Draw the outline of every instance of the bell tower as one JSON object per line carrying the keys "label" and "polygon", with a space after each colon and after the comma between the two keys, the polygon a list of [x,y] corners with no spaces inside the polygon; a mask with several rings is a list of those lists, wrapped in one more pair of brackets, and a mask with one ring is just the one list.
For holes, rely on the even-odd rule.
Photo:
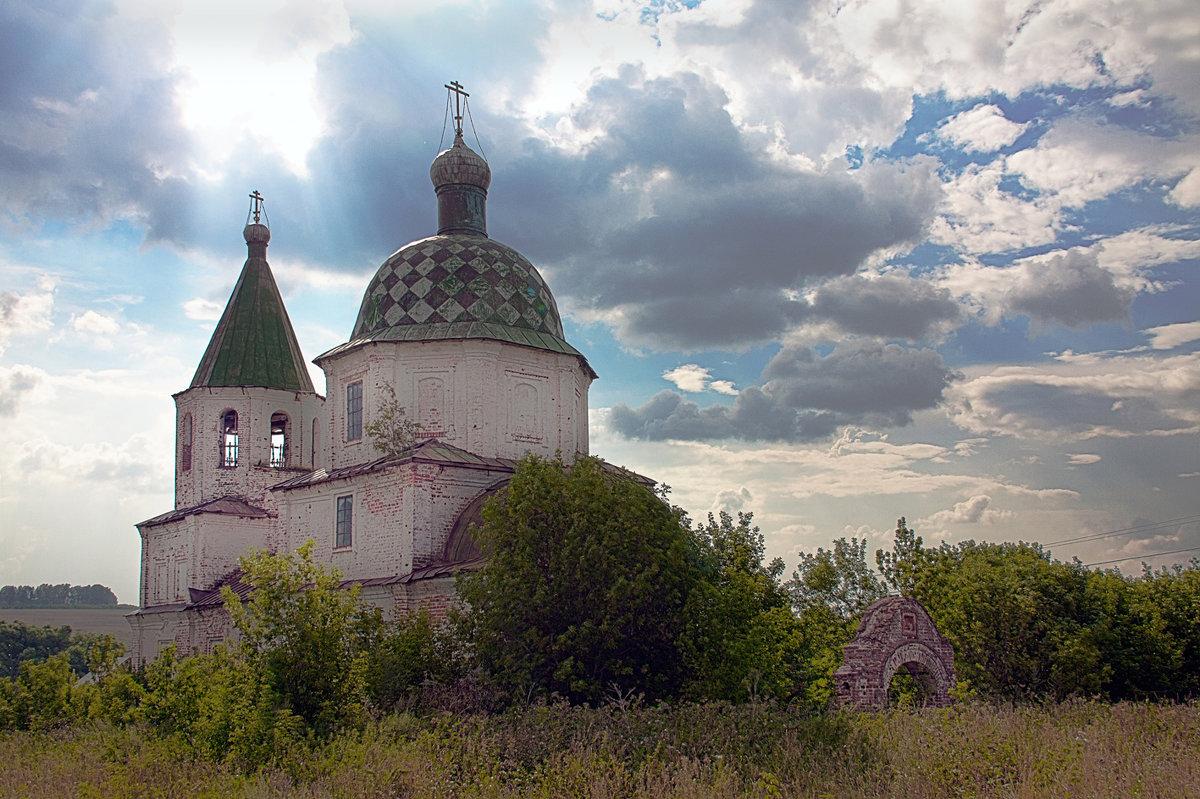
{"label": "bell tower", "polygon": [[287,478],[289,470],[312,470],[317,451],[313,438],[323,399],[316,394],[283,302],[265,255],[271,236],[262,196],[256,191],[250,195],[251,204],[243,234],[248,250],[247,260],[188,389],[177,394],[176,509],[186,508],[224,497],[237,497],[257,504],[268,486]]}

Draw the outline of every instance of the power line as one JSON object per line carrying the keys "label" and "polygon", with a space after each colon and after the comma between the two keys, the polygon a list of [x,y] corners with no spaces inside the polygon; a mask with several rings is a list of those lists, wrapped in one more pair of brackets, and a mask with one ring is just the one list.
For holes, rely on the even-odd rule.
{"label": "power line", "polygon": [[1145,559],[1194,551],[1200,551],[1200,546],[1169,551],[1128,557],[1098,562],[1083,564],[1087,567],[1100,566],[1134,560]]}
{"label": "power line", "polygon": [[1159,522],[1081,536],[1044,543],[1047,547],[1059,545],[1081,543],[1140,532],[1145,532],[1172,525],[1200,521],[1200,514],[1192,515]]}

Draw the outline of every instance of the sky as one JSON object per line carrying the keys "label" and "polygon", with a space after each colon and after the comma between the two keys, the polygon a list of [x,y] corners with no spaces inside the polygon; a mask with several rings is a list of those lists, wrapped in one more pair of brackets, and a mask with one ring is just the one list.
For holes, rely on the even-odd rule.
{"label": "sky", "polygon": [[551,285],[570,340],[600,374],[590,393],[591,452],[672,486],[672,499],[698,519],[719,510],[753,512],[769,553],[788,562],[846,535],[886,549],[901,515],[927,542],[1039,540],[1057,557],[1135,573],[1200,555],[1200,4],[1183,0],[823,0],[475,1],[64,2],[0,3],[0,522],[0,584],[102,583],[136,603],[141,542],[133,524],[173,508],[173,394],[187,387],[247,254],[242,236],[252,190],[264,194],[272,235],[268,257],[307,359],[347,340],[369,278],[393,250],[436,231],[436,205],[427,169],[446,139],[446,82],[460,80],[470,93],[466,140],[489,160],[488,234],[528,256]]}

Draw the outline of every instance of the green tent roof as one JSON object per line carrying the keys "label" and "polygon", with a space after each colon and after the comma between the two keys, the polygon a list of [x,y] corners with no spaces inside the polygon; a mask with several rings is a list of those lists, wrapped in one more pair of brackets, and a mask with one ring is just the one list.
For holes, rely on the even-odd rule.
{"label": "green tent roof", "polygon": [[265,256],[269,233],[264,225],[250,224],[246,229],[249,257],[189,387],[254,386],[308,392],[315,391],[280,294]]}

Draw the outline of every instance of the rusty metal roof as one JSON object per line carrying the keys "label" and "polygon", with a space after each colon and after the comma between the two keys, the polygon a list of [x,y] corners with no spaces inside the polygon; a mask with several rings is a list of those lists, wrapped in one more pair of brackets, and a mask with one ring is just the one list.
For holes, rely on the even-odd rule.
{"label": "rusty metal roof", "polygon": [[429,439],[399,455],[382,457],[372,461],[331,470],[321,469],[283,481],[270,487],[271,491],[294,489],[385,470],[403,464],[412,462],[511,472],[515,469],[516,461],[508,458],[488,458],[479,456],[452,445],[443,443],[435,439]]}
{"label": "rusty metal roof", "polygon": [[268,511],[253,505],[238,497],[230,496],[224,496],[196,505],[167,512],[137,524],[137,527],[155,526],[175,521],[191,515],[207,513],[238,516],[245,518],[267,518],[271,516]]}
{"label": "rusty metal roof", "polygon": [[217,581],[209,588],[205,589],[189,588],[190,607],[198,607],[223,605],[224,601],[221,588],[228,586],[240,600],[245,600],[253,593],[254,587],[243,581],[244,571],[239,568]]}

